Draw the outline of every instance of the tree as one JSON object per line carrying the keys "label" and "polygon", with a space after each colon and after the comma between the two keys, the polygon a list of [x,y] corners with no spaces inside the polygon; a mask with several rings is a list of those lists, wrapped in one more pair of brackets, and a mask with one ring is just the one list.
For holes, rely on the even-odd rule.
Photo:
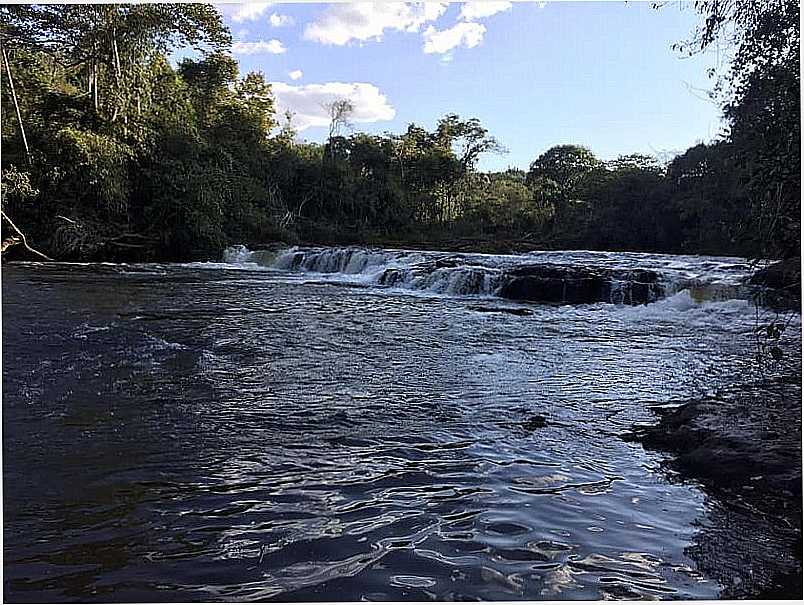
{"label": "tree", "polygon": [[641,154],[620,155],[617,159],[605,163],[606,169],[613,172],[624,171],[643,171],[654,172],[657,174],[663,174],[664,170],[656,158],[653,156]]}
{"label": "tree", "polygon": [[334,137],[341,135],[341,128],[349,129],[350,125],[350,120],[355,108],[353,103],[348,99],[338,99],[324,105],[330,118],[329,135],[327,139],[331,141]]}
{"label": "tree", "polygon": [[475,167],[476,162],[483,153],[501,153],[505,151],[496,139],[488,134],[488,130],[482,127],[478,119],[461,120],[457,114],[449,114],[438,121],[435,137],[438,143],[443,149],[452,151],[456,154],[464,172],[467,172]]}
{"label": "tree", "polygon": [[284,121],[282,124],[279,132],[275,138],[278,143],[287,147],[291,147],[296,139],[297,133],[293,125],[294,112],[288,109],[283,114]]}
{"label": "tree", "polygon": [[797,0],[770,0],[766,2],[753,2],[746,0],[699,0],[694,5],[704,19],[691,39],[677,46],[691,53],[701,51],[718,41],[724,40],[735,50],[727,72],[716,84],[729,126],[728,137],[732,144],[735,164],[740,171],[751,211],[752,230],[760,236],[756,255],[767,257],[800,255],[800,9]]}
{"label": "tree", "polygon": [[585,182],[583,194],[589,213],[581,240],[597,249],[650,251],[655,250],[677,251],[681,239],[678,215],[670,203],[670,191],[667,181],[661,172],[651,165],[641,166],[642,158],[635,162],[628,161],[622,162],[613,170],[600,171]]}
{"label": "tree", "polygon": [[602,162],[596,158],[590,150],[584,147],[575,145],[559,145],[551,148],[536,159],[530,166],[527,177],[528,183],[540,178],[546,178],[556,183],[562,192],[570,192],[582,176],[602,167]]}
{"label": "tree", "polygon": [[236,60],[228,54],[221,52],[216,52],[208,55],[199,60],[184,58],[178,67],[178,74],[188,86],[193,104],[198,114],[206,124],[211,124],[220,118],[220,111],[224,105],[231,102],[233,98],[232,89],[237,81],[238,75],[238,66]]}
{"label": "tree", "polygon": [[552,190],[554,194],[551,200],[554,208],[553,219],[555,228],[562,227],[561,223],[567,221],[567,215],[572,211],[571,204],[577,201],[577,193],[584,180],[589,178],[593,173],[603,170],[604,164],[587,148],[575,145],[559,145],[551,148],[540,156],[531,164],[525,181],[533,188],[537,188],[543,192]]}
{"label": "tree", "polygon": [[51,61],[66,69],[77,69],[82,72],[86,90],[91,98],[94,109],[111,122],[122,121],[125,133],[127,121],[133,111],[140,115],[151,91],[148,86],[147,66],[156,55],[164,54],[176,46],[190,46],[202,50],[226,48],[231,42],[231,36],[223,24],[219,13],[212,5],[198,4],[56,5],[1,6],[0,11],[4,25],[0,31],[5,46],[26,48],[46,54]]}
{"label": "tree", "polygon": [[740,180],[740,172],[735,164],[733,145],[727,141],[720,141],[710,145],[698,144],[678,156],[667,166],[667,181],[672,190],[672,204],[682,224],[681,247],[695,249],[707,253],[751,254],[759,245],[749,227],[750,212],[745,192]]}

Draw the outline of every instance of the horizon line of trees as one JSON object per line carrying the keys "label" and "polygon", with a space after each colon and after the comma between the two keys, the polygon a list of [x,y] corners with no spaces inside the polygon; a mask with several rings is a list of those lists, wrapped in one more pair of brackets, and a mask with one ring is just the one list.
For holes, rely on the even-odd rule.
{"label": "horizon line of trees", "polygon": [[[3,249],[18,242],[61,260],[173,260],[216,257],[227,244],[310,241],[325,243],[449,242],[459,237],[501,242],[521,241],[533,247],[655,251],[775,257],[798,256],[800,243],[800,172],[798,3],[788,0],[773,0],[766,4],[710,0],[695,3],[705,20],[690,48],[697,52],[715,42],[729,24],[736,55],[729,75],[719,83],[730,133],[720,141],[696,145],[663,166],[652,156],[634,154],[604,163],[581,145],[557,145],[536,158],[528,169],[483,173],[476,168],[480,156],[503,149],[479,121],[448,113],[430,130],[413,123],[401,134],[343,134],[353,108],[346,98],[328,105],[332,124],[325,143],[297,142],[290,114],[280,124],[269,84],[261,72],[240,73],[230,53],[231,36],[214,7],[200,4],[10,5],[0,6],[2,57],[2,179]],[[201,57],[170,65],[167,54],[179,45],[201,50]]]}

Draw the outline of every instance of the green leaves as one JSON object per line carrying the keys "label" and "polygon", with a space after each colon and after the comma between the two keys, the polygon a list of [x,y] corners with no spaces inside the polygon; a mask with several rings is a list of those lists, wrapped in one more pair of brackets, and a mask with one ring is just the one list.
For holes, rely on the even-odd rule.
{"label": "green leaves", "polygon": [[32,185],[30,172],[20,170],[15,166],[11,165],[3,168],[2,175],[2,185],[0,189],[1,198],[0,205],[13,205],[30,203],[35,198],[39,195],[39,191]]}
{"label": "green leaves", "polygon": [[562,193],[567,194],[583,175],[603,167],[603,163],[595,157],[593,153],[585,147],[574,145],[559,145],[551,148],[535,160],[530,166],[528,174],[528,181],[532,182],[540,178],[548,179],[557,184]]}
{"label": "green leaves", "polygon": [[127,145],[105,135],[75,129],[68,127],[56,132],[56,142],[60,150],[61,161],[68,169],[65,184],[78,199],[92,200],[98,208],[113,215],[122,215],[126,213],[131,186],[128,173],[129,163],[133,158],[132,149]]}
{"label": "green leaves", "polygon": [[750,229],[756,240],[754,255],[762,258],[791,257],[800,254],[800,8],[798,0],[771,0],[767,2],[700,0],[694,4],[704,20],[696,33],[695,42],[702,51],[723,38],[734,48],[728,70],[718,84],[729,129],[729,138],[750,214]]}

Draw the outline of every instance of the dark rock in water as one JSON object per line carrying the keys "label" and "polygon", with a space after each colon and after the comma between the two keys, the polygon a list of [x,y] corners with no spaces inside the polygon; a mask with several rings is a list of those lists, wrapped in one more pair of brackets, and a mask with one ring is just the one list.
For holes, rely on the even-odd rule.
{"label": "dark rock in water", "polygon": [[601,281],[594,279],[566,279],[550,277],[530,276],[516,277],[504,285],[501,291],[501,297],[517,300],[563,303],[573,303],[596,302],[604,299],[604,285]]}
{"label": "dark rock in water", "polygon": [[484,290],[484,285],[486,274],[484,270],[474,267],[470,267],[464,270],[464,279],[461,293],[466,294],[481,294]]}
{"label": "dark rock in water", "polygon": [[[801,476],[800,409],[800,387],[779,382],[760,387],[750,386],[725,392],[717,397],[690,401],[674,409],[655,409],[661,417],[658,425],[638,428],[631,437],[649,448],[669,451],[676,454],[674,465],[681,471],[720,486],[748,485],[754,476],[762,476],[764,481],[773,481],[773,492],[797,486]],[[800,486],[795,489],[800,493]]]}
{"label": "dark rock in water", "polygon": [[800,290],[800,258],[794,258],[777,262],[757,271],[749,279],[749,283],[766,287],[783,290],[794,289]]}
{"label": "dark rock in water", "polygon": [[666,463],[682,475],[699,481],[705,491],[720,504],[710,510],[706,527],[688,552],[707,574],[723,579],[725,588],[720,598],[758,598],[766,594],[784,598],[801,597],[802,464],[801,451],[801,380],[797,376],[790,380],[783,379],[735,387],[721,392],[715,397],[691,400],[673,409],[654,409],[661,417],[655,426],[637,428],[625,439],[641,442],[645,448],[664,451],[674,456]]}
{"label": "dark rock in water", "polygon": [[507,299],[572,304],[578,304],[600,302],[611,302],[636,305],[652,302],[658,298],[659,291],[658,276],[655,272],[647,270],[617,270],[595,267],[581,267],[544,264],[519,266],[508,271],[499,295]]}
{"label": "dark rock in water", "polygon": [[393,269],[387,269],[383,272],[378,281],[379,284],[393,287],[404,280],[404,276],[402,272],[398,269],[391,268]]}
{"label": "dark rock in water", "polygon": [[302,252],[296,252],[293,256],[289,268],[292,270],[298,270],[302,265],[306,255]]}
{"label": "dark rock in water", "polygon": [[788,306],[801,304],[801,258],[792,258],[775,263],[756,272],[749,278],[748,283],[752,285],[771,290],[771,292],[766,293],[766,304]]}
{"label": "dark rock in water", "polygon": [[479,312],[488,313],[500,312],[520,316],[528,316],[533,315],[532,309],[522,308],[493,307],[489,307],[478,305],[469,305],[468,309]]}
{"label": "dark rock in water", "polygon": [[525,429],[530,431],[546,427],[548,423],[546,417],[542,415],[538,414],[533,415],[522,424]]}
{"label": "dark rock in water", "polygon": [[448,268],[454,268],[462,265],[466,262],[465,259],[459,256],[449,256],[447,257],[439,258],[432,261],[432,265],[433,269]]}

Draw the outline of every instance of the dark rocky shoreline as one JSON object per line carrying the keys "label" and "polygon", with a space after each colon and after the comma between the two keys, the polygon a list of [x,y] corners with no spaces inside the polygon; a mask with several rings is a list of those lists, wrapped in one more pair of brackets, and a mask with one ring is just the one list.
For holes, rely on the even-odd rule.
{"label": "dark rocky shoreline", "polygon": [[711,397],[693,400],[674,408],[656,407],[659,421],[656,425],[636,427],[626,438],[640,442],[645,448],[673,454],[666,462],[669,473],[678,479],[697,481],[710,500],[710,510],[700,522],[701,532],[688,553],[707,574],[718,577],[724,586],[722,598],[776,598],[797,599],[802,597],[802,517],[801,380],[800,373],[731,388]]}

